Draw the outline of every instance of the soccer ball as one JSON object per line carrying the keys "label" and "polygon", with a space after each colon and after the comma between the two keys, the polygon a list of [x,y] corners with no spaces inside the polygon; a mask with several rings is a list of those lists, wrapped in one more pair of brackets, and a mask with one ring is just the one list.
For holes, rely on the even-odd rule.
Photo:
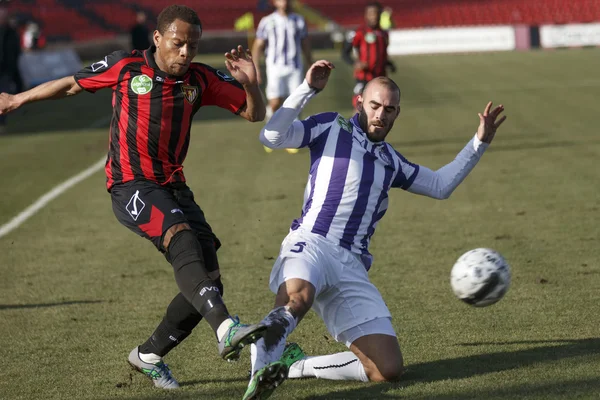
{"label": "soccer ball", "polygon": [[457,260],[452,269],[450,281],[453,292],[459,299],[470,305],[477,307],[483,307],[491,305],[497,302],[504,296],[508,289],[510,284],[511,276],[510,266],[502,256],[494,250],[486,248],[479,248],[468,251]]}

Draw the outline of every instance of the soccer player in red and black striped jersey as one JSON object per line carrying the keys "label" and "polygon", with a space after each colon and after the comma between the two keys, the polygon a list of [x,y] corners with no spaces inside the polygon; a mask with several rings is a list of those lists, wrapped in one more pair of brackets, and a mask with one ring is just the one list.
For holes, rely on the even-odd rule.
{"label": "soccer player in red and black striped jersey", "polygon": [[105,169],[114,212],[118,220],[129,229],[151,241],[172,265],[180,292],[171,302],[162,321],[147,341],[130,352],[129,361],[134,367],[149,376],[159,388],[175,388],[179,385],[161,359],[187,336],[202,318],[206,319],[217,335],[219,352],[224,359],[236,359],[243,346],[259,339],[265,332],[265,325],[242,325],[237,318],[231,317],[222,299],[223,290],[216,251],[220,244],[186,184],[182,165],[188,150],[192,117],[204,106],[213,105],[229,110],[252,122],[264,120],[265,106],[257,81],[257,74],[250,53],[240,47],[225,54],[225,62],[230,76],[204,64],[194,62],[202,32],[201,21],[195,12],[188,7],[175,5],[165,8],[158,17],[158,28],[153,34],[153,46],[144,51],[135,50],[130,53],[118,50],[72,76],[49,82],[17,95],[0,94],[0,115],[13,110],[27,103],[75,95],[85,90],[92,92],[105,88],[113,89],[113,114],[110,129],[109,151]]}
{"label": "soccer player in red and black striped jersey", "polygon": [[351,65],[353,65],[356,84],[354,88],[353,105],[356,109],[356,102],[358,97],[362,92],[366,83],[375,78],[381,76],[387,76],[387,67],[395,73],[395,65],[388,59],[387,48],[389,41],[388,33],[380,28],[380,24],[381,14],[383,9],[380,3],[376,2],[371,2],[365,8],[365,15],[364,13],[365,24],[361,26],[355,31],[348,34],[343,49],[342,56],[345,61]]}

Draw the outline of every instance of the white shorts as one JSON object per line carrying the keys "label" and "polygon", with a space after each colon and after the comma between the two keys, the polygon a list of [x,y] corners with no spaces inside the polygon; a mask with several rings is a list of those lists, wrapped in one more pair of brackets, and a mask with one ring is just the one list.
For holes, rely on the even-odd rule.
{"label": "white shorts", "polygon": [[280,98],[286,99],[303,81],[303,69],[295,69],[275,67],[268,67],[266,73],[267,77],[266,96],[268,100]]}
{"label": "white shorts", "polygon": [[282,244],[279,256],[275,263],[270,276],[270,289],[276,294],[280,285],[290,279],[301,279],[309,282],[317,289],[313,308],[325,323],[328,330],[335,339],[348,345],[360,337],[370,334],[382,334],[396,336],[391,323],[391,315],[379,291],[369,280],[367,271],[360,260],[360,256],[330,242],[322,236],[308,232],[299,230],[289,233]]}

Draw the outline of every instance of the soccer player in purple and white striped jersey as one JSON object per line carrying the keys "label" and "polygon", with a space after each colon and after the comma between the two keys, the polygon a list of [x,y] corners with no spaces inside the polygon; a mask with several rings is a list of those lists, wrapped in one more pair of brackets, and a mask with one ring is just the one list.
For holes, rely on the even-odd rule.
{"label": "soccer player in purple and white striped jersey", "polygon": [[304,72],[303,55],[308,66],[312,64],[312,58],[307,26],[305,19],[299,14],[292,11],[291,0],[273,0],[275,11],[261,19],[258,26],[252,51],[255,64],[258,72],[259,84],[262,84],[262,77],[260,72],[259,63],[264,53],[265,57],[267,80],[266,95],[268,102],[267,119],[281,106],[286,97],[302,83]]}
{"label": "soccer player in purple and white striped jersey", "polygon": [[[245,399],[264,398],[288,376],[293,378],[312,377],[342,380],[395,381],[403,374],[403,359],[388,309],[379,291],[369,280],[367,272],[372,265],[369,243],[377,224],[388,208],[388,192],[392,187],[438,199],[447,199],[475,166],[494,137],[497,129],[506,117],[498,118],[504,109],[502,105],[492,108],[491,101],[479,115],[480,123],[475,135],[449,164],[435,171],[408,161],[385,140],[400,112],[400,89],[390,78],[378,77],[368,83],[358,101],[358,113],[349,120],[334,112],[321,113],[300,121],[294,121],[308,101],[325,87],[333,65],[322,59],[311,66],[304,81],[291,95],[261,131],[260,139],[264,145],[274,148],[309,147],[311,160],[301,216],[292,223],[290,232],[284,241],[270,277],[270,288],[276,295],[275,308],[262,321],[272,329],[252,347],[252,377]],[[332,336],[338,341],[346,344],[351,351],[323,356],[305,357],[296,349],[296,356],[288,354],[280,361],[287,337],[311,307],[323,320]]]}

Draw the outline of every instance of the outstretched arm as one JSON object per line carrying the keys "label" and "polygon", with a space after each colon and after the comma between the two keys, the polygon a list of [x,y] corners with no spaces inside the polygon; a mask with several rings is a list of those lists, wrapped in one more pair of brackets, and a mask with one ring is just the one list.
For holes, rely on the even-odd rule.
{"label": "outstretched arm", "polygon": [[482,142],[475,136],[461,151],[452,162],[435,171],[420,165],[417,175],[408,190],[409,192],[423,195],[437,199],[447,199],[458,186],[467,176],[475,166],[487,148],[487,144]]}
{"label": "outstretched arm", "polygon": [[303,108],[314,95],[325,87],[330,73],[334,66],[329,62],[325,60],[319,60],[312,65],[306,73],[306,77],[302,84],[296,89],[292,93],[284,102],[281,108],[276,111],[269,121],[261,131],[260,135],[260,139],[263,144],[270,148],[299,148],[307,145],[311,138],[311,130],[307,123],[296,120]]}
{"label": "outstretched arm", "polygon": [[12,95],[5,93],[0,93],[0,115],[16,110],[25,104],[37,101],[51,99],[58,99],[78,94],[83,90],[76,82],[73,76],[62,78],[44,83],[29,90],[16,95]]}
{"label": "outstretched arm", "polygon": [[506,116],[501,117],[497,122],[496,120],[500,114],[505,108],[501,105],[490,111],[492,104],[490,101],[487,105],[483,114],[478,114],[480,119],[480,124],[477,133],[473,138],[461,151],[452,162],[435,171],[425,167],[419,166],[418,172],[411,185],[409,186],[408,191],[438,199],[444,199],[448,198],[461,182],[465,179],[475,166],[493,139],[497,129],[505,120]]}

